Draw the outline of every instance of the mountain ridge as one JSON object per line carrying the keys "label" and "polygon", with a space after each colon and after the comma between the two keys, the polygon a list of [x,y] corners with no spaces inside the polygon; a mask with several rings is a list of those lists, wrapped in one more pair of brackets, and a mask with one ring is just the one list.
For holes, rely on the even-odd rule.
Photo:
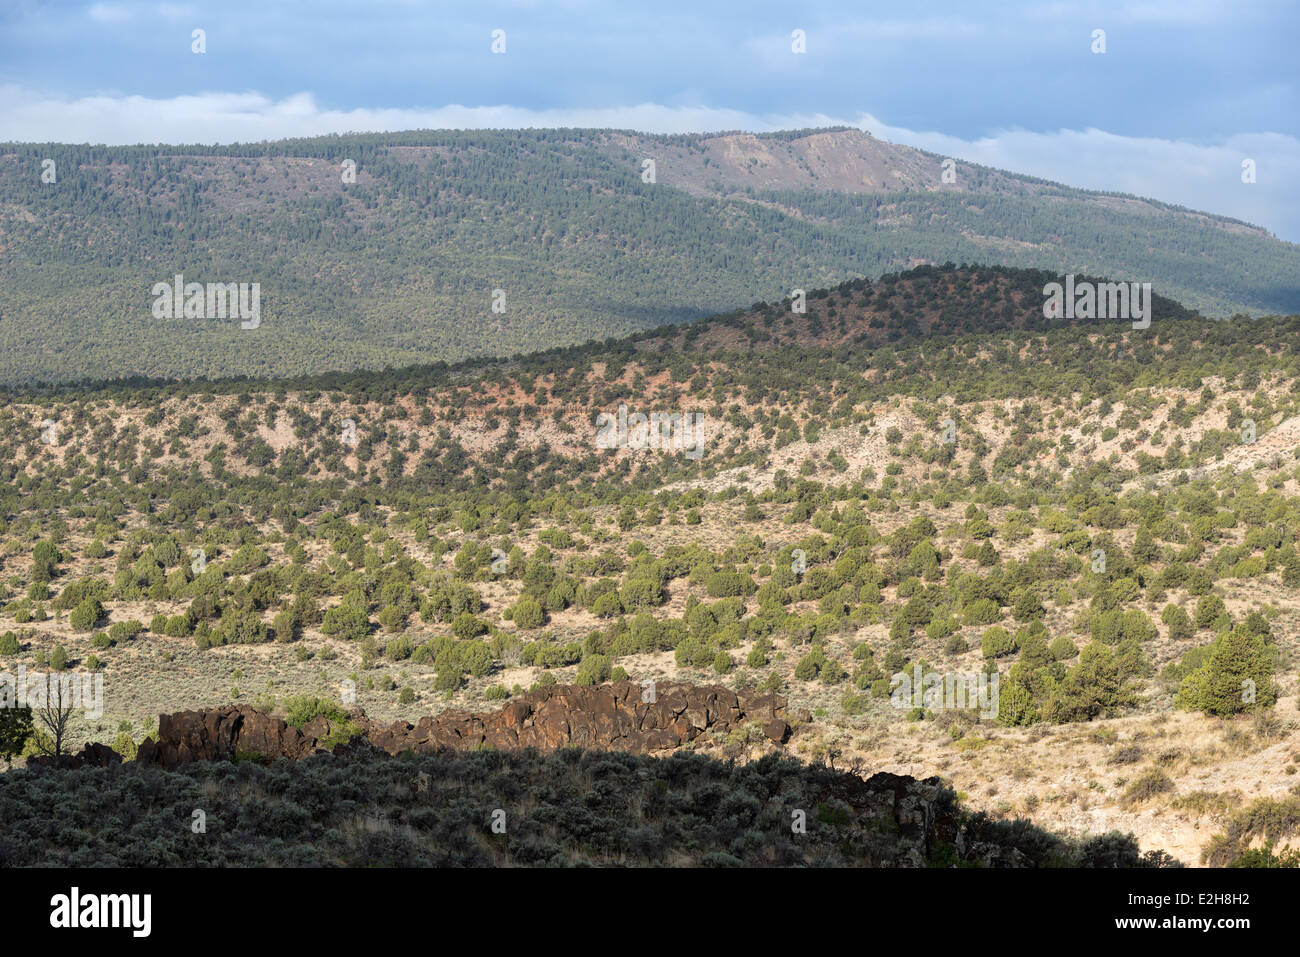
{"label": "mountain ridge", "polygon": [[[943,183],[939,158],[854,131],[657,138],[606,131],[534,130],[373,134],[224,147],[84,147],[23,144],[0,148],[0,385],[138,376],[157,378],[285,377],[320,372],[407,366],[490,355],[510,355],[626,335],[812,289],[922,264],[982,262],[1151,282],[1156,292],[1208,314],[1300,311],[1300,249],[1232,220],[1111,194],[1094,194],[954,161],[955,184]],[[151,288],[178,275],[199,283],[259,282],[264,321],[254,330],[223,320],[156,320],[150,312]],[[54,159],[57,182],[40,183],[42,160]],[[656,157],[656,183],[642,182],[643,160]],[[345,159],[355,163],[355,182],[344,183]]]}

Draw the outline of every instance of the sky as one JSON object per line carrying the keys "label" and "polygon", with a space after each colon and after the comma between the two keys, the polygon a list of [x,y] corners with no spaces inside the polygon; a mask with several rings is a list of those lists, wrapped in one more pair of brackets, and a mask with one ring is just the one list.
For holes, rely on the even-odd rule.
{"label": "sky", "polygon": [[[1300,243],[1300,4],[1291,0],[1047,0],[806,3],[542,0],[450,2],[446,0],[223,0],[187,3],[150,0],[0,0],[0,141],[128,143],[231,143],[350,131],[541,126],[613,127],[651,132],[765,131],[831,125],[855,125],[883,139],[1080,187],[1131,193],[1242,219]],[[494,31],[504,31],[504,52],[493,53]],[[1242,182],[1245,160],[1253,161],[1254,182]],[[195,52],[194,30],[203,30],[204,53]],[[802,31],[804,52],[795,52],[794,31]]]}

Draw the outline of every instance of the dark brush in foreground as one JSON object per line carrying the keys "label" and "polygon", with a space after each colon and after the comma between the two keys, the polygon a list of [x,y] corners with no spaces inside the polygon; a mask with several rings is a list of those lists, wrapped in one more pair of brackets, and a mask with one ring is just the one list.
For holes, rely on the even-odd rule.
{"label": "dark brush in foreground", "polygon": [[591,750],[450,751],[393,757],[374,747],[358,746],[293,762],[196,762],[172,772],[135,763],[64,771],[25,769],[0,776],[0,866],[340,866],[355,867],[628,866],[1123,867],[1177,866],[1162,852],[1139,853],[1134,838],[1111,834],[1078,843],[1020,821],[1000,822],[965,811],[941,781],[879,773],[869,778],[772,754],[745,766],[679,751],[666,758]]}

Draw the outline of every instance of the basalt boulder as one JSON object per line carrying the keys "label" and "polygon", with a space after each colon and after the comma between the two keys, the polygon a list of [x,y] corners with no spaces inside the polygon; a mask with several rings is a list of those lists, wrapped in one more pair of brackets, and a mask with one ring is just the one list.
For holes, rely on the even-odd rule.
{"label": "basalt boulder", "polygon": [[[384,726],[370,721],[359,712],[351,717],[367,742],[393,756],[409,749],[420,754],[442,750],[535,748],[542,750],[576,747],[649,753],[675,749],[706,734],[729,732],[750,724],[758,725],[772,742],[783,744],[791,734],[785,699],[776,694],[738,693],[719,686],[695,686],[667,683],[652,687],[624,681],[597,686],[558,685],[533,690],[492,713],[449,711],[411,723],[399,721]],[[145,740],[138,750],[137,761],[170,769],[198,760],[281,759],[297,760],[324,749],[322,743],[334,729],[328,718],[316,717],[300,728],[246,706],[227,707],[160,715],[158,737]]]}
{"label": "basalt boulder", "polygon": [[559,685],[527,692],[495,713],[479,714],[451,711],[422,719],[415,725],[399,721],[370,735],[371,742],[393,755],[408,749],[420,753],[447,747],[456,749],[482,747],[504,750],[526,747],[550,750],[569,746],[645,753],[674,749],[707,733],[728,732],[747,724],[758,724],[774,742],[783,743],[790,735],[785,699],[773,694],[740,695],[724,687],[663,684],[652,688],[625,681],[597,686]]}
{"label": "basalt boulder", "polygon": [[112,767],[122,764],[122,757],[109,746],[97,743],[86,743],[81,753],[56,756],[32,756],[27,761],[27,768],[36,768],[73,769],[83,767]]}
{"label": "basalt boulder", "polygon": [[[298,760],[317,750],[318,735],[286,724],[282,719],[265,714],[247,706],[227,706],[222,708],[160,715],[158,737],[148,739],[139,746],[136,760],[143,764],[156,764],[169,769],[198,760],[229,760],[240,758],[271,760],[282,758]],[[308,724],[312,732],[320,732],[319,738],[328,733],[328,722]]]}

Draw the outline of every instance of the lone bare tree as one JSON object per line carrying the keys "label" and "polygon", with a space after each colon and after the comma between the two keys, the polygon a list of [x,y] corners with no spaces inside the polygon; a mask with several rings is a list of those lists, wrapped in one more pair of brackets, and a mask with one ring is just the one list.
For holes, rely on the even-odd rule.
{"label": "lone bare tree", "polygon": [[64,747],[69,725],[75,705],[75,697],[72,690],[72,677],[68,675],[57,675],[47,672],[46,688],[44,696],[34,710],[38,720],[48,732],[48,736],[38,736],[36,746],[43,755],[58,757],[66,753]]}

